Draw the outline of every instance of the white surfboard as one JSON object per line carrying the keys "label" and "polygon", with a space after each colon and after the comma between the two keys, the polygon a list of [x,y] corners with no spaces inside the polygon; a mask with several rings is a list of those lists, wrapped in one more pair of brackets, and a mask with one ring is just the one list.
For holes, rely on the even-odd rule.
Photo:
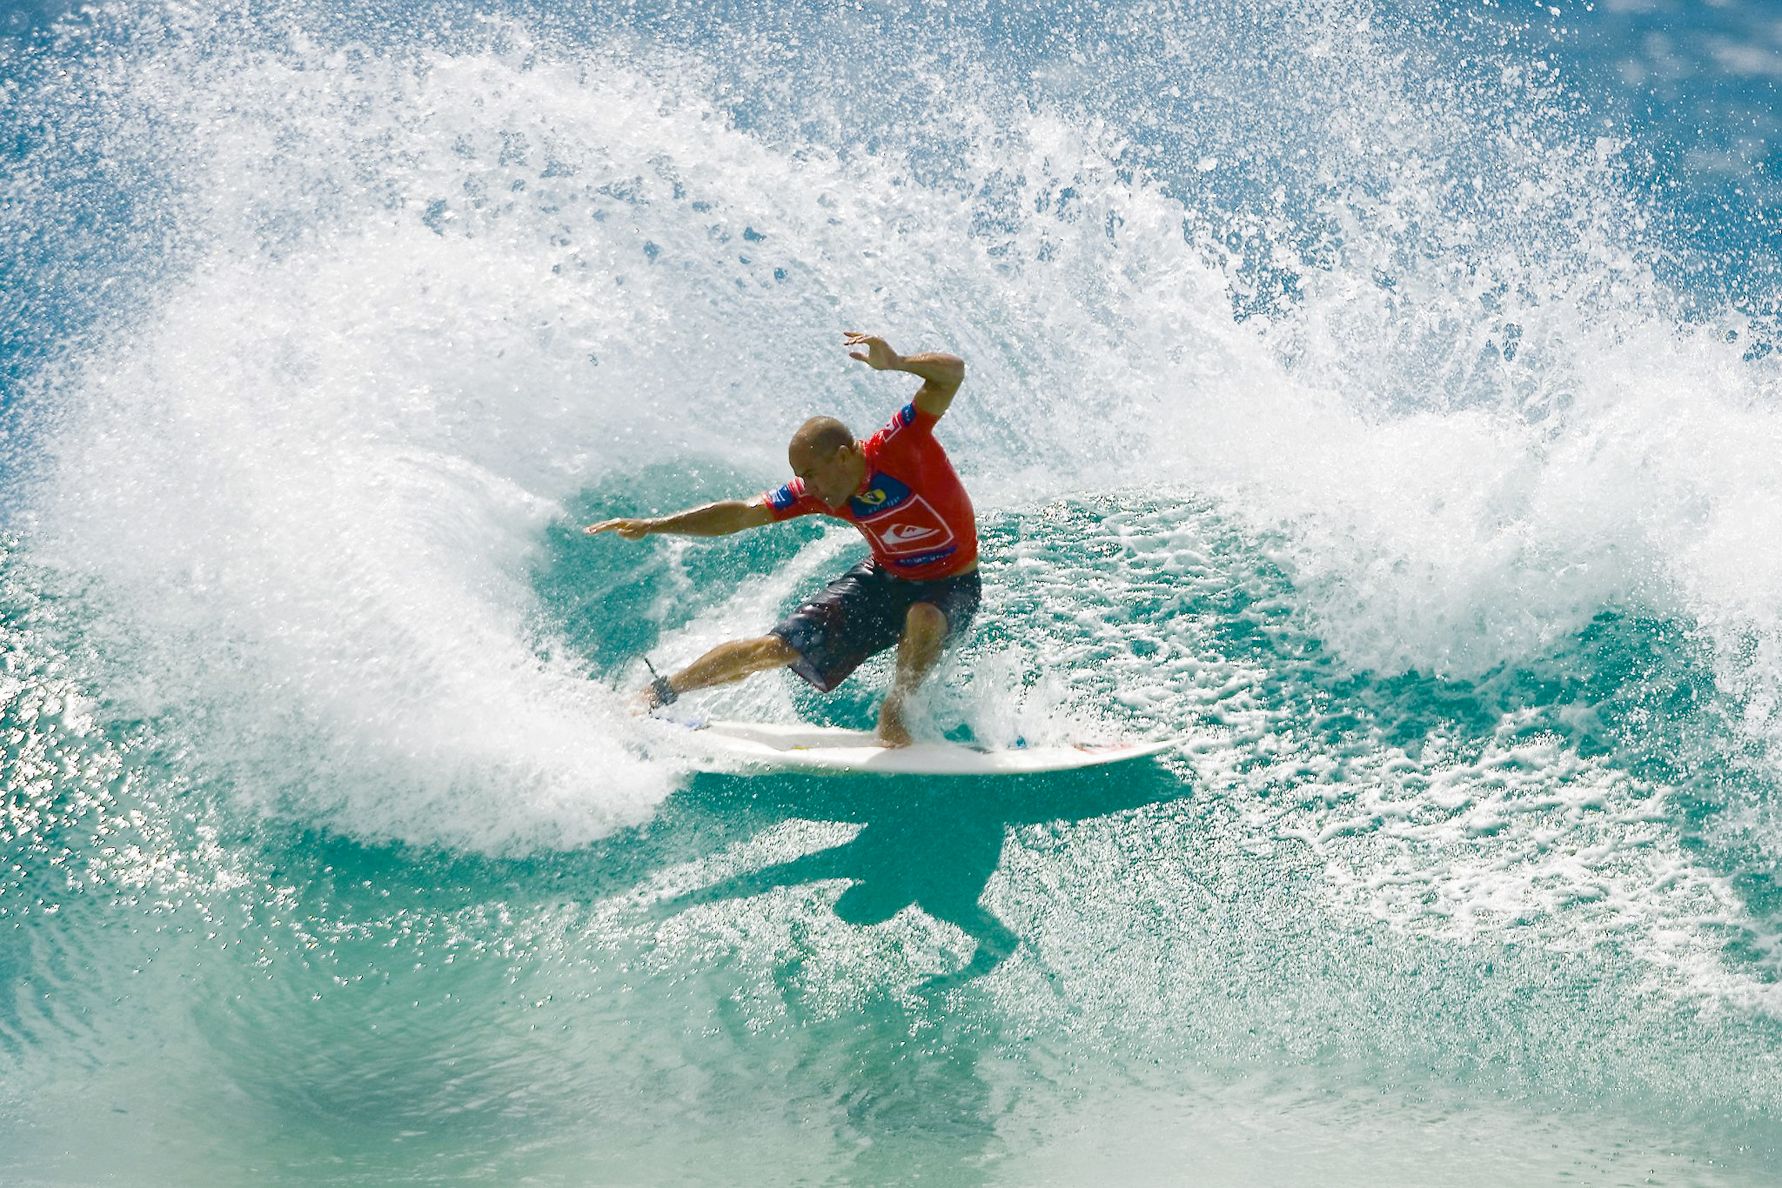
{"label": "white surfboard", "polygon": [[905,748],[884,748],[870,732],[798,723],[782,724],[714,720],[671,724],[681,729],[675,741],[700,760],[705,770],[744,774],[795,771],[820,774],[871,774],[945,776],[987,776],[1055,772],[1115,764],[1157,755],[1178,745],[1177,741],[1031,746],[991,751],[951,742],[920,742]]}

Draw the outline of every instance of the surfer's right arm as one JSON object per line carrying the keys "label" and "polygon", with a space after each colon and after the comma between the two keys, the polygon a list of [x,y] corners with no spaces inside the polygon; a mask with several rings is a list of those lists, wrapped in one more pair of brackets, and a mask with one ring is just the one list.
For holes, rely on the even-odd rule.
{"label": "surfer's right arm", "polygon": [[726,535],[771,523],[773,518],[764,501],[758,499],[750,501],[734,500],[717,502],[664,517],[611,519],[586,526],[583,532],[589,536],[611,531],[628,540],[637,540],[652,534],[672,534],[709,537]]}

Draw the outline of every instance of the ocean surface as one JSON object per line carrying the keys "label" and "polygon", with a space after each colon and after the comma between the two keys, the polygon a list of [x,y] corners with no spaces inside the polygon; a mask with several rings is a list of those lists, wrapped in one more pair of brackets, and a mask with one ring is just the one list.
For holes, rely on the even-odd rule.
{"label": "ocean surface", "polygon": [[[1160,3],[162,1],[83,7],[10,0],[0,28],[0,1182],[11,1184],[1778,1184],[1782,1166],[1782,13],[1775,0],[1184,0]],[[785,480],[785,438],[814,412],[869,432],[915,387],[847,360],[844,329],[965,357],[970,375],[940,433],[980,510],[985,606],[919,706],[920,731],[986,743],[1180,737],[1160,763],[1000,781],[698,775],[624,711],[645,672],[764,628],[864,552],[851,528],[806,521],[718,540],[584,538],[582,523],[756,492]],[[700,698],[711,715],[870,726],[888,673],[881,659],[827,698],[777,673]]]}

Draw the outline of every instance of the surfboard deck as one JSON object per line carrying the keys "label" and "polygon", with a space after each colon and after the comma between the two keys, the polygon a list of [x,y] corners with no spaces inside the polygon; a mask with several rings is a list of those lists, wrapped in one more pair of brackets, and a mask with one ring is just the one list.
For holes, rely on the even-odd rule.
{"label": "surfboard deck", "polygon": [[676,741],[701,762],[703,770],[743,774],[791,771],[835,775],[866,774],[944,776],[999,776],[1075,770],[1128,762],[1160,754],[1178,745],[1178,740],[1020,747],[1003,750],[982,749],[951,742],[920,742],[905,748],[883,748],[872,733],[803,723],[785,724],[715,720],[680,722],[658,719],[680,729]]}

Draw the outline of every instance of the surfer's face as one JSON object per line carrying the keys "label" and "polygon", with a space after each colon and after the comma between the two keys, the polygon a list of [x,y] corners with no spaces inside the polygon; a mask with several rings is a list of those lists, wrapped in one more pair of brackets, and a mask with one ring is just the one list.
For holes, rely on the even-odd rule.
{"label": "surfer's face", "polygon": [[826,454],[795,445],[789,450],[788,459],[795,476],[803,480],[807,491],[826,504],[836,507],[853,494],[864,474],[858,448],[854,446],[840,447]]}

